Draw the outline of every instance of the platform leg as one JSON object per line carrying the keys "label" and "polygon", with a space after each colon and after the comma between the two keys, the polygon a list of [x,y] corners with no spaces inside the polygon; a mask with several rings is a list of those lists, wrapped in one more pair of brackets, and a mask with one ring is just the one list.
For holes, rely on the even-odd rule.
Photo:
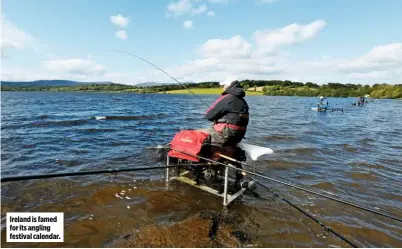
{"label": "platform leg", "polygon": [[167,156],[167,160],[166,175],[166,182],[170,181],[169,180],[169,172],[170,158],[171,157]]}
{"label": "platform leg", "polygon": [[229,168],[227,167],[225,167],[225,171],[224,186],[224,198],[223,205],[226,206],[227,206],[227,200],[228,184],[228,172]]}

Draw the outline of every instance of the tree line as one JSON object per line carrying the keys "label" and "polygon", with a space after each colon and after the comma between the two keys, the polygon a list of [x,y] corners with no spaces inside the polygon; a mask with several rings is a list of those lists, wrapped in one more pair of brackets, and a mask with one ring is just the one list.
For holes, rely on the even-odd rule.
{"label": "tree line", "polygon": [[[329,97],[352,97],[363,96],[367,94],[374,98],[402,98],[402,84],[392,85],[386,83],[370,85],[334,83],[333,82],[323,85],[319,85],[312,82],[305,82],[307,83],[276,80],[245,80],[240,82],[245,89],[251,91],[256,91],[258,87],[262,87],[263,94],[273,96],[318,96],[323,95]],[[106,84],[94,84],[70,86],[1,86],[1,91],[54,91],[58,92],[69,91],[94,91],[117,92],[157,93],[166,92],[173,90],[197,88],[216,88],[221,87],[218,82],[202,82],[200,83],[168,84],[157,86],[145,86],[139,87],[134,85],[114,84],[116,83]]]}
{"label": "tree line", "polygon": [[105,92],[114,91],[123,91],[138,90],[136,86],[120,84],[111,83],[109,84],[88,84],[84,85],[64,86],[1,86],[1,91],[47,91],[60,92],[81,91],[107,91]]}
{"label": "tree line", "polygon": [[402,84],[395,85],[383,84],[374,84],[373,86],[356,84],[352,84],[330,83],[318,86],[316,84],[308,86],[307,83],[303,85],[290,85],[286,86],[280,85],[268,85],[264,86],[263,91],[265,95],[278,96],[316,96],[339,97],[355,97],[367,95],[367,94],[374,98],[392,98],[390,99],[402,98]]}

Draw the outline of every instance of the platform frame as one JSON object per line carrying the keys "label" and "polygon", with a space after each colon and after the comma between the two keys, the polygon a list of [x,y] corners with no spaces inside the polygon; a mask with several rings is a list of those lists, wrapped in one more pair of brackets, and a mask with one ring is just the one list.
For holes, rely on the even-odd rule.
{"label": "platform frame", "polygon": [[[250,181],[247,188],[242,188],[233,194],[228,194],[228,184],[234,182],[234,179],[229,177],[229,166],[225,166],[224,181],[224,189],[223,193],[219,193],[219,191],[213,188],[204,185],[198,184],[193,180],[185,176],[191,172],[187,170],[181,173],[177,176],[170,177],[169,167],[166,167],[166,183],[172,180],[176,180],[190,185],[219,197],[223,198],[223,206],[227,206],[236,199],[240,196],[249,188],[255,185],[255,181]],[[167,156],[167,166],[170,166],[170,158],[171,157]],[[235,167],[234,165],[228,164],[230,166]],[[179,166],[181,165],[176,165]]]}

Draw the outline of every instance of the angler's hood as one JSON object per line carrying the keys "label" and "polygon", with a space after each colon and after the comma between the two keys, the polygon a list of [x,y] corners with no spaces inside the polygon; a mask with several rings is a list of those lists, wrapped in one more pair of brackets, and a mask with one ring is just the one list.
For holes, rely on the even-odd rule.
{"label": "angler's hood", "polygon": [[242,86],[241,86],[239,81],[233,81],[225,90],[222,94],[223,95],[227,94],[231,94],[238,97],[245,97],[245,92]]}

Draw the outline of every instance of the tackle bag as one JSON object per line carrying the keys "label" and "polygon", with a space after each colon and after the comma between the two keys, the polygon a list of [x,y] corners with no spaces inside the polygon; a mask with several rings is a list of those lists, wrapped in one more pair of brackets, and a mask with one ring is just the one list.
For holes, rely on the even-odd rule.
{"label": "tackle bag", "polygon": [[195,162],[200,162],[198,157],[204,145],[209,141],[209,134],[204,132],[193,130],[184,130],[179,132],[178,132],[170,143],[170,150],[167,156],[176,158],[189,160]]}

